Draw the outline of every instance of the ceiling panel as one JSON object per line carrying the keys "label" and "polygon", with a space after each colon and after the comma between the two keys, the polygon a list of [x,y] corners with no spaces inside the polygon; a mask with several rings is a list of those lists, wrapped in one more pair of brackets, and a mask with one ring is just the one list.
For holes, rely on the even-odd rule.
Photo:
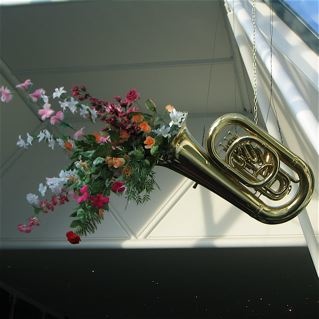
{"label": "ceiling panel", "polygon": [[[1,32],[3,57],[10,67],[15,71],[22,69],[36,69],[48,67],[101,65],[110,64],[181,60],[204,59],[231,56],[229,41],[225,35],[224,21],[221,15],[221,7],[219,1],[87,1],[85,2],[76,2],[34,5],[2,8],[2,25]],[[214,54],[213,49],[215,37],[219,40]]]}

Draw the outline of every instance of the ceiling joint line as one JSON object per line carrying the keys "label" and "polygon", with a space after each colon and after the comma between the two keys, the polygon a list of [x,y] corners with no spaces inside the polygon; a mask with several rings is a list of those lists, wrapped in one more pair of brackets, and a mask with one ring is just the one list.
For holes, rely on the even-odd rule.
{"label": "ceiling joint line", "polygon": [[139,239],[148,239],[148,238],[160,223],[169,213],[175,206],[178,202],[192,186],[194,182],[190,179],[184,178],[177,188],[173,191],[171,196],[167,200],[157,211],[149,222],[145,224],[141,231],[137,235]]}
{"label": "ceiling joint line", "polygon": [[177,67],[184,67],[200,65],[225,64],[233,62],[233,55],[225,57],[202,59],[177,60],[165,61],[158,61],[150,62],[114,64],[90,65],[85,66],[81,65],[66,66],[48,67],[20,69],[21,68],[14,69],[15,74],[24,75],[29,75],[55,73],[55,74],[68,73],[96,72],[111,71],[120,71],[140,69],[172,68]]}
{"label": "ceiling joint line", "polygon": [[[17,147],[15,150],[8,158],[0,167],[0,178],[2,179],[5,175],[13,166],[25,153],[25,152],[29,150],[23,149],[21,149]],[[42,127],[43,123],[44,122],[42,122],[38,124],[31,132],[32,135],[36,132]]]}
{"label": "ceiling joint line", "polygon": [[5,79],[9,84],[11,87],[22,100],[27,107],[31,112],[37,119],[38,121],[42,123],[42,121],[40,120],[36,110],[35,111],[34,106],[33,104],[29,98],[28,94],[24,91],[22,90],[16,89],[16,84],[17,86],[20,82],[4,61],[0,58],[0,73]]}
{"label": "ceiling joint line", "polygon": [[132,239],[137,239],[137,238],[134,232],[128,224],[120,215],[115,208],[111,205],[110,204],[110,208],[108,213],[110,213],[117,222],[122,229],[127,235],[129,237],[134,238]]}

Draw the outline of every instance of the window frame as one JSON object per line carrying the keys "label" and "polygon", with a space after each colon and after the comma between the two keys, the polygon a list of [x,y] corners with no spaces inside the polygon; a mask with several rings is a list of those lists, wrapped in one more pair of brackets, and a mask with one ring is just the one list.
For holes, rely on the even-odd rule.
{"label": "window frame", "polygon": [[319,40],[318,35],[298,14],[298,13],[294,11],[291,7],[282,0],[263,0],[267,5],[271,7],[278,17],[302,39],[307,45],[310,48],[317,54],[319,54],[319,47],[318,42]]}

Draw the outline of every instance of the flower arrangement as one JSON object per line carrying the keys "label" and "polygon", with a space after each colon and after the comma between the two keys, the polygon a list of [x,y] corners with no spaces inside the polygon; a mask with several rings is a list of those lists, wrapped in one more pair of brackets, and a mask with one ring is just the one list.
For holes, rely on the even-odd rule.
{"label": "flower arrangement", "polygon": [[[179,130],[185,119],[187,114],[176,110],[173,106],[167,105],[163,114],[158,114],[156,104],[149,98],[145,103],[146,111],[141,111],[138,102],[141,95],[134,89],[130,90],[124,98],[118,96],[114,97],[114,102],[105,101],[91,96],[84,86],[76,86],[72,88],[71,94],[67,94],[64,87],[56,88],[51,97],[47,96],[43,88],[33,89],[32,80],[28,79],[15,87],[19,90],[23,90],[37,107],[39,117],[48,123],[48,129],[42,130],[36,134],[27,133],[24,138],[20,135],[17,144],[20,148],[29,149],[35,141],[44,142],[53,150],[57,147],[63,148],[70,158],[71,164],[65,169],[60,171],[57,177],[46,178],[45,182],[39,185],[39,195],[32,193],[26,195],[27,202],[33,207],[34,215],[29,218],[27,224],[18,224],[18,231],[26,233],[31,232],[33,228],[39,225],[39,214],[53,211],[59,205],[63,205],[71,199],[75,200],[78,204],[71,215],[73,219],[70,225],[71,230],[66,233],[67,241],[73,244],[79,243],[82,236],[95,231],[98,224],[102,222],[104,215],[109,209],[110,194],[124,195],[128,201],[134,200],[138,205],[150,199],[150,194],[157,185],[155,179],[154,166],[162,160],[169,160],[173,155],[169,146],[172,140]],[[101,121],[103,126],[101,130],[86,133],[86,128],[75,129],[65,121],[65,112],[70,112],[72,116],[79,116],[92,122]],[[12,93],[7,87],[1,86],[0,91],[0,101],[6,104],[12,100]],[[60,127],[58,134],[52,134],[49,129],[50,125]],[[57,112],[52,106],[60,107]]]}

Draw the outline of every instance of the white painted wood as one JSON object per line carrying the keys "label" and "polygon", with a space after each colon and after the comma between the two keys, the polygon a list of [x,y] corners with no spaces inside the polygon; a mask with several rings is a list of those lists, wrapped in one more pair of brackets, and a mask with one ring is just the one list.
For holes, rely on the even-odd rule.
{"label": "white painted wood", "polygon": [[[257,14],[256,46],[258,62],[258,76],[257,81],[258,101],[262,116],[269,132],[275,137],[283,142],[312,166],[316,180],[319,175],[318,162],[319,147],[318,140],[319,136],[318,113],[318,82],[318,58],[302,41],[299,37],[286,26],[274,15],[273,49],[271,51],[269,34],[270,10],[268,6],[263,3],[258,2],[256,6]],[[251,3],[239,0],[233,1],[226,0],[225,2],[230,10],[228,17],[237,41],[244,62],[251,81],[253,84],[252,55],[251,51],[253,28],[250,16]],[[318,242],[319,226],[319,217],[318,184],[316,181],[314,194],[311,202],[299,218],[316,270],[319,275],[319,246]],[[272,102],[270,106],[270,75],[272,74],[273,87]],[[280,125],[280,133],[277,124],[277,119]]]}

